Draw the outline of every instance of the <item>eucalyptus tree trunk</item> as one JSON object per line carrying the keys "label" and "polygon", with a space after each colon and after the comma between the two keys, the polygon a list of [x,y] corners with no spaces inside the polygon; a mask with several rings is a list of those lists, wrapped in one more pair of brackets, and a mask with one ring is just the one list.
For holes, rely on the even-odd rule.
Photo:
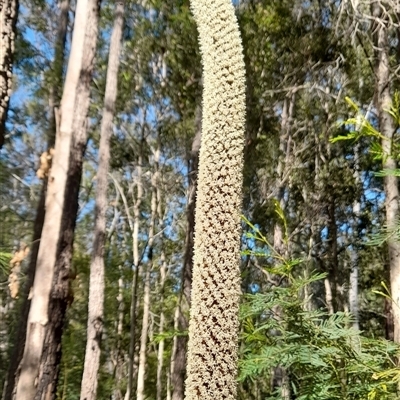
{"label": "eucalyptus tree trunk", "polygon": [[21,372],[17,385],[16,400],[47,399],[55,398],[61,352],[61,339],[65,314],[70,298],[71,263],[74,232],[78,207],[78,199],[82,168],[82,161],[87,139],[87,113],[89,105],[89,92],[97,39],[99,4],[98,0],[78,0],[70,55],[61,107],[60,127],[56,137],[55,152],[49,178],[46,200],[46,214],[40,243],[34,282],[32,289],[32,299],[29,314],[25,349],[21,363]]}
{"label": "eucalyptus tree trunk", "polygon": [[151,210],[150,223],[148,237],[148,243],[149,253],[148,257],[149,261],[144,267],[144,284],[143,307],[143,312],[141,336],[139,354],[139,360],[137,384],[137,391],[136,400],[144,400],[145,380],[145,372],[147,356],[147,342],[149,326],[150,302],[150,276],[153,260],[153,250],[155,234],[155,230],[158,211],[158,194],[159,174],[158,167],[160,156],[160,149],[158,148],[154,150],[154,168],[151,179],[151,187],[152,191],[151,200]]}
{"label": "eucalyptus tree trunk", "polygon": [[338,266],[338,248],[337,243],[338,239],[336,217],[336,205],[335,194],[330,194],[327,206],[328,222],[328,231],[329,251],[330,255],[328,263],[328,275],[327,279],[329,280],[331,291],[331,305],[333,312],[339,311],[341,308],[341,302],[339,273]]}
{"label": "eucalyptus tree trunk", "polygon": [[[358,296],[359,274],[359,265],[358,267],[359,260],[357,248],[353,245],[350,256],[351,264],[349,279],[349,289],[348,293],[349,309],[353,317],[353,323],[352,325],[355,330],[360,330],[359,319],[359,305]],[[361,178],[361,172],[359,160],[360,154],[360,150],[358,145],[355,146],[355,169],[353,175],[357,186],[362,185]],[[358,228],[361,209],[361,199],[356,199],[353,204],[353,214],[354,216],[353,231],[357,234],[359,230]]]}
{"label": "eucalyptus tree trunk", "polygon": [[139,361],[138,370],[137,383],[136,400],[143,400],[145,395],[144,391],[145,389],[145,374],[147,355],[147,344],[149,325],[150,303],[150,273],[151,265],[146,263],[143,268],[144,270],[143,282],[144,286],[143,303],[143,310],[142,325],[140,341],[139,354]]}
{"label": "eucalyptus tree trunk", "polygon": [[145,395],[144,391],[145,389],[145,378],[147,354],[147,344],[149,325],[150,303],[150,271],[151,265],[146,264],[144,267],[144,276],[143,281],[144,285],[143,306],[142,328],[141,332],[139,354],[139,360],[137,381],[137,385],[136,400],[143,400]]}
{"label": "eucalyptus tree trunk", "polygon": [[[161,264],[160,269],[160,288],[161,296],[160,300],[161,306],[159,328],[159,335],[162,336],[164,332],[165,319],[164,308],[164,289],[166,280],[167,272],[167,268],[164,251],[162,251],[160,259]],[[161,339],[159,343],[157,354],[157,371],[156,396],[156,400],[163,400],[163,378],[162,374],[163,370],[164,354],[165,344],[165,340]]]}
{"label": "eucalyptus tree trunk", "polygon": [[[391,86],[389,44],[388,32],[389,18],[387,14],[388,10],[384,11],[380,2],[373,2],[371,6],[372,14],[376,22],[373,27],[374,31],[375,61],[375,77],[376,81],[375,94],[375,106],[378,114],[379,124],[379,129],[384,138],[382,141],[383,159],[383,169],[388,170],[393,170],[397,168],[397,163],[392,149],[393,145],[393,138],[396,130],[393,119],[387,111],[389,110],[392,102],[391,97]],[[400,243],[396,235],[391,235],[388,241],[390,280],[392,303],[392,309],[394,325],[394,341],[400,344]],[[398,178],[392,174],[384,177],[385,202],[386,212],[386,223],[389,231],[393,232],[397,227],[399,216],[399,199]]]}
{"label": "eucalyptus tree trunk", "polygon": [[[279,148],[279,160],[277,168],[277,180],[275,200],[281,211],[285,212],[287,202],[285,199],[285,178],[288,174],[288,170],[290,168],[290,150],[291,146],[290,125],[294,113],[295,95],[292,95],[291,98],[285,98],[282,111],[281,130]],[[273,390],[280,389],[282,399],[286,400],[290,399],[290,389],[288,375],[286,369],[278,365],[273,370],[271,376],[271,385]],[[288,255],[287,243],[285,243],[285,236],[288,232],[284,232],[282,221],[278,220],[274,226],[274,249],[278,254],[286,259]],[[274,311],[276,316],[281,319],[283,317],[281,308],[277,306]],[[282,333],[274,331],[270,334],[278,336]],[[282,281],[282,285],[286,285],[287,281]],[[277,260],[277,266],[281,261]]]}
{"label": "eucalyptus tree trunk", "polygon": [[133,273],[131,288],[130,322],[129,360],[128,363],[128,379],[127,390],[123,399],[130,400],[133,387],[134,369],[134,362],[136,339],[136,325],[137,303],[137,293],[140,271],[139,242],[140,211],[143,195],[142,170],[142,155],[139,153],[136,169],[135,183],[136,187],[136,196],[133,208],[134,217],[133,218],[132,237],[133,241],[133,260],[135,269]]}
{"label": "eucalyptus tree trunk", "polygon": [[[160,258],[160,283],[159,287],[160,293],[160,311],[159,334],[161,337],[164,333],[165,317],[164,309],[165,305],[164,293],[167,274],[167,265],[165,252],[162,248]],[[161,182],[162,180],[159,162],[160,148],[160,140],[158,140],[157,154],[158,154],[156,165],[157,172],[157,176],[154,178],[153,189],[156,193],[157,203],[157,213],[160,232],[164,231],[164,225],[162,209],[162,203]],[[156,400],[163,400],[163,374],[164,358],[165,340],[161,339],[159,343],[157,354],[157,370],[156,393]]]}
{"label": "eucalyptus tree trunk", "polygon": [[242,197],[245,102],[245,72],[240,35],[233,5],[230,0],[192,0],[191,5],[198,28],[202,56],[204,85],[203,98],[202,139],[200,151],[199,172],[195,222],[194,257],[191,314],[190,314],[186,395],[186,400],[236,399],[237,389],[238,316],[240,292],[240,216]]}
{"label": "eucalyptus tree trunk", "polygon": [[[9,368],[4,399],[2,400],[11,400],[15,381],[15,375],[22,358],[24,351],[27,327],[27,322],[30,306],[30,302],[29,293],[33,284],[35,273],[40,241],[45,215],[45,208],[46,190],[48,182],[47,176],[43,181],[34,223],[32,242],[30,252],[30,257],[26,275],[23,297],[22,309],[16,337]],[[49,113],[50,117],[47,132],[47,145],[49,149],[54,147],[57,125],[59,123],[58,112],[56,105],[60,102],[63,78],[63,69],[65,61],[65,52],[66,40],[69,18],[69,14],[70,0],[62,0],[60,3],[60,13],[58,19],[58,27],[54,52],[54,59],[52,68],[54,72],[52,79],[53,83],[49,91]]]}
{"label": "eucalyptus tree trunk", "polygon": [[[355,330],[359,331],[360,328],[359,323],[359,314],[358,291],[359,272],[358,261],[358,255],[356,250],[352,248],[350,257],[351,261],[351,268],[349,278],[349,290],[348,294],[349,306],[349,310],[353,317],[353,321],[352,325]],[[356,216],[360,211],[360,203],[356,202],[353,206],[353,212]]]}
{"label": "eucalyptus tree trunk", "polygon": [[[8,372],[5,392],[3,400],[11,400],[13,395],[17,370],[23,356],[27,329],[27,323],[30,306],[31,301],[29,297],[29,293],[33,284],[35,273],[40,241],[45,217],[45,206],[46,192],[48,181],[46,176],[43,181],[35,218],[33,232],[29,263],[26,273],[26,277],[23,294],[23,303],[21,307],[21,316],[19,320],[18,328],[13,349]],[[63,71],[65,60],[65,51],[67,31],[69,19],[69,14],[70,0],[62,0],[60,3],[60,12],[57,22],[58,27],[57,32],[54,53],[54,59],[52,67],[53,72],[52,79],[52,85],[49,90],[49,120],[47,132],[47,147],[49,149],[54,147],[56,132],[58,128],[59,121],[58,110],[56,106],[60,102],[63,78]]]}
{"label": "eucalyptus tree trunk", "polygon": [[12,90],[12,73],[15,47],[16,27],[19,4],[18,0],[2,0],[0,3],[0,151],[4,143],[5,135],[5,127],[10,98]]}
{"label": "eucalyptus tree trunk", "polygon": [[117,1],[115,7],[115,13],[113,30],[111,36],[104,102],[104,106],[100,134],[99,159],[97,174],[97,184],[95,204],[95,222],[94,241],[90,269],[87,338],[84,367],[81,388],[80,400],[95,400],[97,395],[98,377],[98,372],[100,364],[101,346],[104,316],[104,297],[105,283],[104,250],[106,239],[106,222],[108,175],[110,155],[110,140],[112,133],[112,126],[115,110],[115,104],[117,96],[118,72],[120,61],[120,53],[122,38],[124,18],[124,1]]}
{"label": "eucalyptus tree trunk", "polygon": [[[188,185],[187,208],[186,214],[187,218],[187,227],[184,259],[182,271],[181,285],[181,292],[176,312],[174,325],[176,330],[183,332],[188,329],[188,323],[187,316],[191,302],[191,295],[193,260],[195,213],[197,182],[198,174],[199,154],[201,138],[201,107],[198,106],[196,116],[196,131],[188,161]],[[174,344],[172,353],[171,368],[171,377],[173,393],[172,400],[183,400],[184,396],[184,387],[186,363],[187,341],[187,337],[183,335],[174,336]]]}

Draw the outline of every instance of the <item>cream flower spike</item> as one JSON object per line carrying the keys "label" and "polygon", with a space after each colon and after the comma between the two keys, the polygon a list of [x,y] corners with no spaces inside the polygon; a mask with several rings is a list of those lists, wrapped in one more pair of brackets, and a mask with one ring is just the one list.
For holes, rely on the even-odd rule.
{"label": "cream flower spike", "polygon": [[191,6],[198,28],[203,67],[203,110],[202,129],[196,210],[192,304],[190,321],[186,391],[185,400],[206,400],[237,399],[237,386],[238,314],[240,290],[240,215],[242,200],[242,180],[245,115],[245,69],[239,28],[231,0],[191,0]]}

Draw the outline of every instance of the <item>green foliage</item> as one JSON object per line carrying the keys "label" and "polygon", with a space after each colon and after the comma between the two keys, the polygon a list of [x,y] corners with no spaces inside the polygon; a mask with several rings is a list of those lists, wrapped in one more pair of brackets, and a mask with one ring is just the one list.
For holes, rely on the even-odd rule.
{"label": "green foliage", "polygon": [[[303,400],[362,399],[397,399],[396,390],[400,375],[394,361],[400,347],[392,342],[367,338],[360,332],[352,328],[352,316],[341,311],[330,316],[324,309],[311,309],[311,298],[305,293],[312,293],[312,287],[324,278],[325,274],[313,273],[309,276],[301,271],[302,264],[298,261],[292,262],[286,261],[273,268],[265,268],[265,271],[283,279],[284,285],[273,285],[266,293],[246,294],[241,309],[242,333],[243,344],[240,365],[240,380],[244,386],[256,385],[263,388],[263,399],[282,399],[280,388],[274,389],[266,383],[278,366],[286,371],[290,385],[290,390],[294,398]],[[265,256],[269,257],[273,251],[268,243],[252,224],[254,232],[253,239],[266,248]],[[259,249],[256,255],[263,254]],[[254,255],[250,250],[248,254]]]}
{"label": "green foliage", "polygon": [[0,252],[0,269],[1,273],[7,274],[9,269],[9,263],[12,258],[12,254],[10,253]]}
{"label": "green foliage", "polygon": [[[343,126],[350,128],[345,135],[338,135],[330,139],[331,143],[348,140],[356,142],[364,138],[368,138],[372,139],[370,144],[369,151],[375,161],[379,160],[383,160],[385,156],[382,148],[381,141],[388,139],[379,132],[368,119],[368,112],[365,116],[357,104],[353,100],[346,96],[346,101],[355,115],[355,116],[339,123],[339,126]],[[392,117],[397,129],[400,125],[400,92],[394,92],[391,108],[385,111]],[[392,142],[392,153],[391,155],[398,159],[400,155],[400,145],[395,141]],[[384,170],[376,174],[378,176],[385,176],[389,175],[400,176],[400,172]]]}

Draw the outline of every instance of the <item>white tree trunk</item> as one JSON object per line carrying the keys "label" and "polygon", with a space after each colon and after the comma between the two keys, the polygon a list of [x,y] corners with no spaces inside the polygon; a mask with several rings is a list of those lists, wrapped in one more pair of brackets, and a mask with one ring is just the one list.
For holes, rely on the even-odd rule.
{"label": "white tree trunk", "polygon": [[[397,168],[397,164],[395,156],[392,149],[395,130],[394,121],[387,111],[389,110],[392,103],[391,96],[391,84],[388,31],[387,25],[390,23],[387,14],[383,12],[381,2],[376,2],[371,4],[373,17],[377,20],[374,28],[374,43],[376,51],[376,57],[375,74],[376,78],[375,105],[378,113],[380,133],[386,138],[382,140],[382,149],[384,154],[383,169],[389,170],[393,170]],[[393,300],[392,305],[394,328],[394,341],[400,344],[400,243],[395,234],[390,236],[388,242],[390,277],[391,295]],[[398,177],[391,175],[384,177],[384,182],[386,214],[386,220],[389,231],[393,231],[398,227],[399,213],[399,198]]]}
{"label": "white tree trunk", "polygon": [[145,265],[144,284],[143,307],[143,313],[141,335],[140,341],[139,358],[138,372],[137,381],[137,387],[136,400],[144,400],[146,360],[147,360],[147,344],[149,325],[150,301],[150,265]]}
{"label": "white tree trunk", "polygon": [[[350,257],[351,261],[351,269],[349,279],[349,291],[348,295],[349,303],[349,310],[353,317],[353,328],[357,330],[361,329],[360,328],[359,323],[359,313],[358,290],[359,271],[358,262],[359,262],[357,249],[352,248]],[[353,212],[355,220],[353,229],[357,233],[359,215],[360,217],[361,204],[359,200],[356,200],[353,205]],[[360,173],[358,165],[358,161],[356,161],[356,170],[354,174],[356,184],[360,184]],[[356,150],[355,157],[358,158],[359,154]]]}
{"label": "white tree trunk", "polygon": [[[143,309],[143,314],[141,335],[139,355],[138,377],[137,386],[137,393],[136,400],[144,400],[145,380],[145,374],[147,354],[147,343],[149,324],[150,302],[150,274],[152,266],[152,257],[149,256],[149,261],[145,267]],[[154,153],[154,169],[151,180],[152,191],[151,202],[151,213],[148,237],[148,247],[152,253],[154,241],[156,220],[158,208],[157,206],[158,188],[158,178],[159,174],[158,170],[158,166],[160,155],[160,150],[156,149]]]}
{"label": "white tree trunk", "polygon": [[[164,292],[167,273],[167,266],[165,253],[162,249],[160,259],[160,306],[161,308],[160,312],[159,333],[161,336],[164,332],[165,319],[164,310]],[[163,338],[159,343],[157,355],[157,367],[156,400],[162,400],[163,384],[163,369],[165,342]],[[161,232],[164,226],[162,208],[162,201],[160,184],[161,178],[159,167],[159,161],[157,158],[157,171],[158,175],[156,180],[154,181],[157,198],[157,212],[159,223],[159,228]],[[158,148],[158,159],[161,151]]]}
{"label": "white tree trunk", "polygon": [[83,375],[81,387],[81,400],[96,400],[98,381],[98,372],[100,364],[101,342],[103,331],[104,309],[104,249],[106,238],[106,222],[108,175],[110,155],[110,140],[112,133],[112,126],[115,110],[115,104],[117,96],[118,72],[120,61],[120,54],[124,16],[124,1],[118,1],[115,6],[115,19],[110,44],[109,56],[101,130],[101,134],[99,150],[99,161],[97,175],[97,183],[95,205],[95,223],[94,242],[91,261],[90,272],[87,332],[87,340]]}
{"label": "white tree trunk", "polygon": [[[133,387],[134,364],[136,326],[137,291],[138,281],[140,273],[139,238],[140,214],[140,209],[143,196],[142,169],[142,155],[139,153],[136,169],[135,183],[137,189],[136,194],[136,198],[134,203],[133,212],[134,213],[132,230],[133,248],[134,275],[132,280],[131,293],[130,319],[131,324],[130,335],[129,355],[128,376],[128,384],[124,399],[130,400]],[[126,203],[127,215],[129,212],[128,206]]]}

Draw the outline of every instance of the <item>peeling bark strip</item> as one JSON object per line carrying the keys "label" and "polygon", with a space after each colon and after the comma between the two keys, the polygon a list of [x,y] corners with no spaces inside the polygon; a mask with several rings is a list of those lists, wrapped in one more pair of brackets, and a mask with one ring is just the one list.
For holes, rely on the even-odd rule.
{"label": "peeling bark strip", "polygon": [[243,162],[245,111],[245,70],[239,29],[231,0],[192,0],[191,5],[197,23],[202,56],[204,85],[203,96],[202,140],[201,144],[195,227],[193,284],[189,339],[186,393],[186,400],[236,399],[237,387],[238,312],[240,291],[239,253],[240,247],[240,215],[242,196],[242,174]]}
{"label": "peeling bark strip", "polygon": [[12,88],[12,70],[15,46],[15,39],[16,25],[19,5],[18,0],[1,0],[0,3],[0,150],[4,144],[5,130],[5,126],[6,120]]}

